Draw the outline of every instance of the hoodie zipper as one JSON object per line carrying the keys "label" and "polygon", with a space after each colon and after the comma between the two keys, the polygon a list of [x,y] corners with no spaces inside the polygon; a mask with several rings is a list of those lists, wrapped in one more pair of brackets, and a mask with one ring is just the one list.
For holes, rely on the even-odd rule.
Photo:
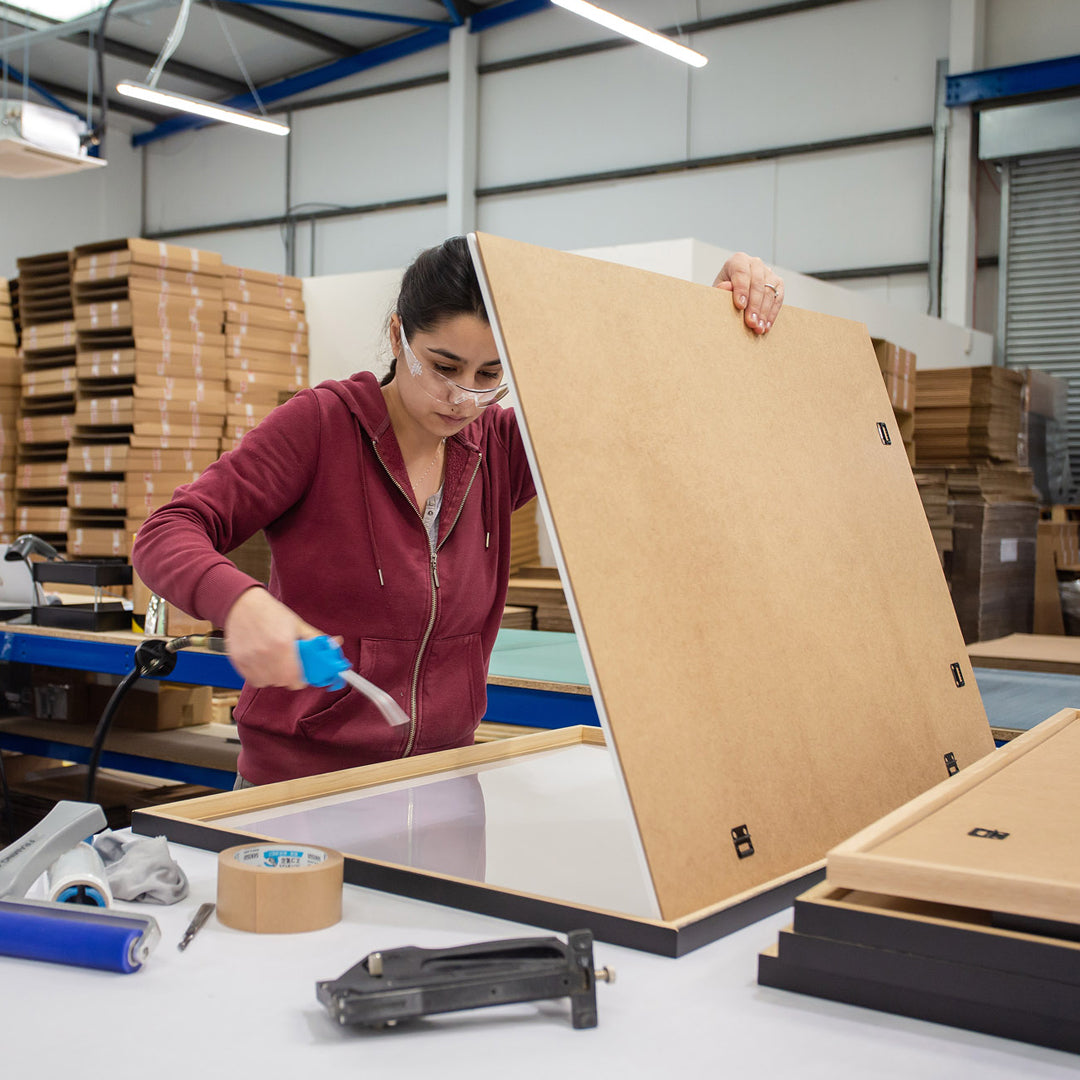
{"label": "hoodie zipper", "polygon": [[[417,698],[419,675],[422,662],[437,617],[437,599],[439,584],[437,569],[437,547],[432,547],[429,542],[431,585],[431,608],[428,623],[421,641],[413,671],[410,689],[410,724],[408,741],[401,757],[409,757],[416,741],[418,718],[418,703]],[[390,471],[373,441],[373,451],[391,481],[405,497],[410,506],[416,511],[419,521],[427,539],[427,532],[423,522],[423,516],[403,488]],[[481,463],[482,455],[477,458],[475,467],[453,522],[442,542],[445,543],[460,517]]]}

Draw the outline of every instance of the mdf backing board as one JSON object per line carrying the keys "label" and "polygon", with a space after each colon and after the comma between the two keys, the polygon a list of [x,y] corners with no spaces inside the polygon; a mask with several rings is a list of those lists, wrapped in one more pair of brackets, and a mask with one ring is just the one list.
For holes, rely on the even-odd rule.
{"label": "mdf backing board", "polygon": [[1048,634],[1025,634],[1017,633],[1005,637],[968,645],[967,649],[969,658],[974,666],[979,667],[1067,674],[1075,675],[1080,674],[1080,637]]}
{"label": "mdf backing board", "polygon": [[1070,924],[1080,924],[1080,853],[1075,828],[1080,816],[1080,711],[1068,708],[1015,739],[991,755],[849,839],[829,853],[827,874],[831,885]]}
{"label": "mdf backing board", "polygon": [[[478,234],[471,239],[495,335],[522,412],[520,419],[600,716],[618,760],[663,918],[676,919],[809,865],[832,845],[947,776],[946,754],[964,768],[994,748],[932,539],[865,326],[786,307],[770,334],[759,338],[744,327],[728,293],[637,270]],[[750,840],[737,843],[733,831],[746,827]]]}

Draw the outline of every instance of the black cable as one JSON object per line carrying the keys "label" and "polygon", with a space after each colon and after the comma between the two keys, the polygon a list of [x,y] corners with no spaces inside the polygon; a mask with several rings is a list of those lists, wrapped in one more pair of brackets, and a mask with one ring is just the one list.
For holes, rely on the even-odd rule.
{"label": "black cable", "polygon": [[123,679],[115,689],[108,702],[97,725],[92,742],[86,781],[85,802],[94,802],[96,775],[105,740],[120,702],[134,683],[142,676],[137,665]]}
{"label": "black cable", "polygon": [[99,98],[99,121],[84,139],[87,144],[99,147],[99,157],[104,148],[104,140],[107,126],[108,98],[105,82],[105,52],[106,30],[109,17],[117,0],[110,0],[104,10],[100,21],[95,44],[96,52],[97,83]]}
{"label": "black cable", "polygon": [[85,790],[85,801],[93,803],[97,772],[105,741],[120,703],[133,684],[143,677],[162,677],[170,674],[175,667],[177,649],[190,639],[179,638],[168,642],[158,639],[145,640],[135,651],[134,666],[113,692],[102,714],[92,739]]}

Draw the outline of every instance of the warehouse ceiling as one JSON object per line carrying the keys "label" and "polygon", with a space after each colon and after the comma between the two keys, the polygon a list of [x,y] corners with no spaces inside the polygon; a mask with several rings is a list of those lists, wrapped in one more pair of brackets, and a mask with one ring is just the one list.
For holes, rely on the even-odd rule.
{"label": "warehouse ceiling", "polygon": [[[324,3],[293,0],[195,0],[179,47],[165,66],[159,85],[165,89],[246,109],[255,109],[237,54],[268,110],[280,109],[297,96],[396,59],[446,43],[450,30],[472,15],[475,31],[547,7],[546,0],[330,0]],[[85,17],[61,23],[16,6],[0,3],[0,62],[6,75],[6,97],[22,97],[24,75],[31,99],[77,111],[84,116],[99,111],[97,100],[91,110],[88,91],[96,86],[96,40],[105,8]],[[121,78],[144,82],[178,18],[179,0],[114,0],[105,28],[104,60],[109,112],[136,120],[136,144],[205,123],[142,103],[135,104],[117,96],[115,86]]]}

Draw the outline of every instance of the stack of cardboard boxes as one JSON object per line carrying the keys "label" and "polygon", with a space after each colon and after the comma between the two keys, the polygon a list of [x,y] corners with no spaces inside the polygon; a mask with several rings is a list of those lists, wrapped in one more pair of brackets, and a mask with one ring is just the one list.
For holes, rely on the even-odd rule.
{"label": "stack of cardboard boxes", "polygon": [[949,553],[953,550],[953,541],[954,519],[949,500],[949,472],[947,468],[931,469],[917,469],[914,474],[920,497],[933,536],[939,558],[944,568]]}
{"label": "stack of cardboard boxes", "polygon": [[920,465],[988,461],[1012,464],[1017,462],[1021,427],[1023,374],[997,366],[921,371],[917,372],[917,407],[915,413],[917,460]]}
{"label": "stack of cardboard boxes", "polygon": [[15,529],[19,532],[34,533],[63,552],[67,545],[68,513],[65,469],[68,447],[74,430],[76,334],[71,294],[71,253],[66,251],[19,259],[19,305],[23,360],[21,384],[21,413],[18,432]]}
{"label": "stack of cardboard boxes", "polygon": [[16,428],[20,393],[21,361],[18,350],[18,332],[9,281],[0,278],[0,543],[9,543],[13,537],[15,524],[15,466]]}
{"label": "stack of cardboard boxes", "polygon": [[127,239],[76,248],[74,295],[78,339],[76,432],[69,455],[69,494],[72,510],[69,550],[74,556],[128,557],[132,536],[151,510],[168,501],[176,485],[189,482],[218,456],[225,409],[223,310],[220,254],[142,240]]}
{"label": "stack of cardboard boxes", "polygon": [[1017,466],[1021,445],[1023,374],[995,366],[917,372],[916,449],[920,472],[932,465],[947,469],[949,510],[953,518],[953,548],[947,566],[954,605],[966,642],[975,642],[1032,630],[1035,577],[1036,536],[1039,513],[1031,470]]}
{"label": "stack of cardboard boxes", "polygon": [[233,449],[242,437],[280,403],[308,383],[308,334],[300,278],[229,266],[223,270],[228,403],[222,442],[222,450]]}
{"label": "stack of cardboard boxes", "polygon": [[915,465],[915,411],[916,389],[916,357],[914,353],[884,339],[872,339],[876,357],[892,404],[897,426],[911,464]]}

